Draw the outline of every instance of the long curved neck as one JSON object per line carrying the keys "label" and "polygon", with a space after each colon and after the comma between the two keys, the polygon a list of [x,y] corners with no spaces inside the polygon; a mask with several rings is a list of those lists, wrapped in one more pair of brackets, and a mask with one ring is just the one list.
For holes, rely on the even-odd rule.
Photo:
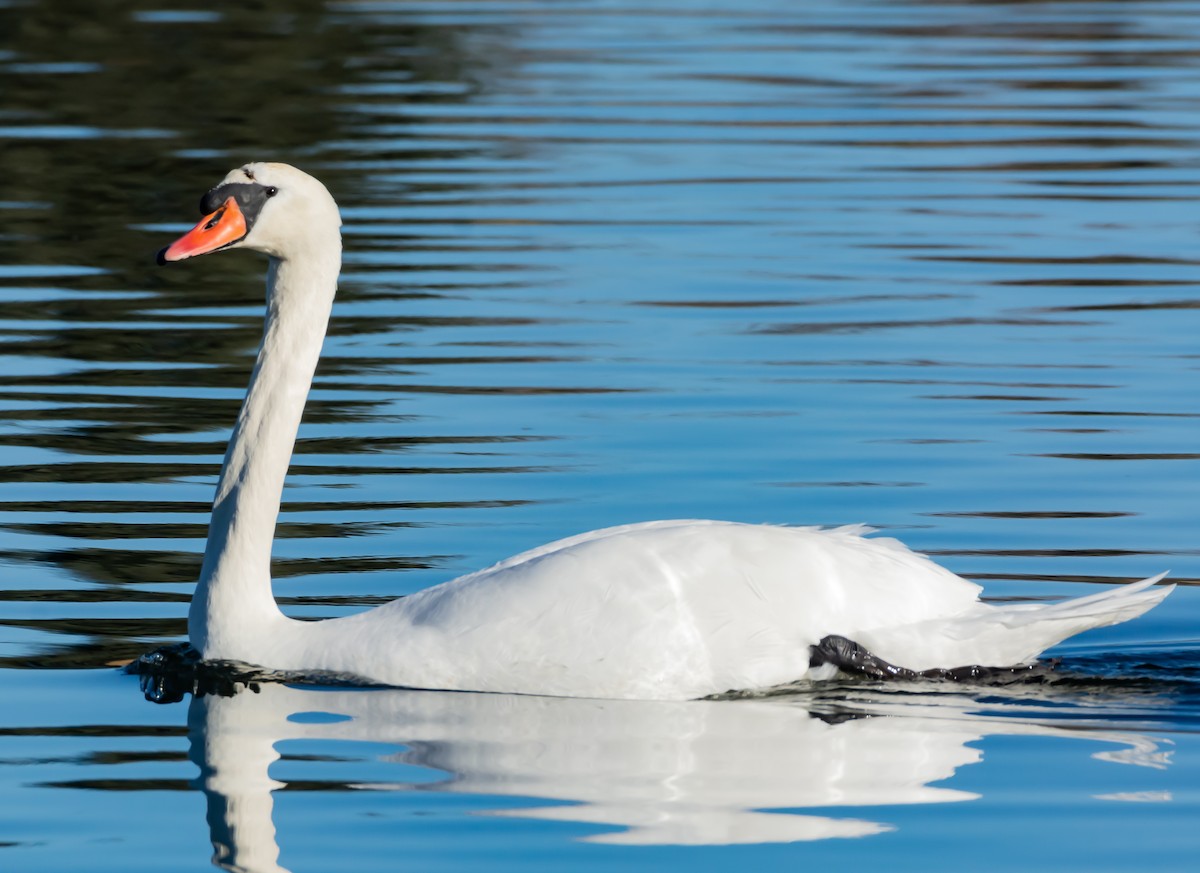
{"label": "long curved neck", "polygon": [[267,281],[267,310],[263,338],[244,401],[233,430],[218,481],[201,575],[189,613],[189,637],[205,658],[254,661],[255,648],[269,624],[282,618],[271,589],[270,568],[271,547],[284,483],[301,417],[323,342],[340,267],[340,236],[287,259],[271,258]]}

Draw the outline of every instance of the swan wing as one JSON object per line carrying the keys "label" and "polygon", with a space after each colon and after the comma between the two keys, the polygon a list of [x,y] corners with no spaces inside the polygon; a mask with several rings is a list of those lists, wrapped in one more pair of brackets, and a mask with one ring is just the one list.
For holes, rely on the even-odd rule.
{"label": "swan wing", "polygon": [[890,539],[865,537],[866,528],[795,528],[682,519],[610,528],[554,542],[373,611],[378,629],[415,660],[413,677],[420,686],[604,697],[692,697],[737,688],[760,687],[801,679],[808,670],[809,647],[830,632],[853,637],[868,628],[956,615],[976,604],[979,588]]}

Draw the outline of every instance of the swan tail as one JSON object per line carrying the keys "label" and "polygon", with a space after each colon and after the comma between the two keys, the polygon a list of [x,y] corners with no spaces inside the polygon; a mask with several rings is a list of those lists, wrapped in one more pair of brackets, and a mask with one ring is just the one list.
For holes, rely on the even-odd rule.
{"label": "swan tail", "polygon": [[1085,621],[1087,625],[1080,630],[1121,623],[1141,615],[1159,603],[1174,590],[1175,585],[1155,586],[1167,576],[1165,572],[1139,581],[1086,596],[1019,611],[1013,609],[1003,620],[1009,627],[1020,627],[1032,621]]}
{"label": "swan tail", "polygon": [[862,635],[856,640],[881,657],[917,671],[977,664],[992,667],[1007,667],[1031,662],[1049,648],[1083,631],[1121,623],[1141,615],[1159,603],[1174,590],[1174,585],[1156,586],[1165,577],[1165,573],[1095,594],[1049,604],[1011,604],[996,606],[981,604],[968,613],[893,629],[883,629]]}

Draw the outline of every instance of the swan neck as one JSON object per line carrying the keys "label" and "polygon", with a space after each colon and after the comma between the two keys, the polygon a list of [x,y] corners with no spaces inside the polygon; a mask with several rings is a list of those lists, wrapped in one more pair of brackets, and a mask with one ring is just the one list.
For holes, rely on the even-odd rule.
{"label": "swan neck", "polygon": [[263,336],[244,401],[234,426],[218,480],[201,575],[189,615],[189,637],[205,658],[254,661],[253,650],[271,622],[283,621],[271,588],[270,570],[271,548],[285,480],[302,414],[324,339],[340,265],[340,239],[336,248],[313,248],[305,255],[285,259],[272,256],[267,276],[266,313]]}

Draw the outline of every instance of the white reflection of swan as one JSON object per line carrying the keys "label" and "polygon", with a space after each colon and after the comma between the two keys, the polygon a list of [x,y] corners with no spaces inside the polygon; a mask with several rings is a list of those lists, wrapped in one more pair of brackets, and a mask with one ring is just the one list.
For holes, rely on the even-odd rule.
{"label": "white reflection of swan", "polygon": [[[892,829],[885,823],[856,818],[759,810],[939,803],[974,799],[973,793],[933,785],[983,757],[971,744],[990,734],[1026,733],[1092,739],[1124,745],[1123,762],[1162,767],[1163,757],[1149,737],[1125,733],[1077,732],[1002,719],[984,719],[944,704],[919,715],[886,714],[832,722],[813,716],[800,698],[742,701],[645,702],[389,690],[317,691],[266,683],[258,693],[194,698],[189,714],[192,759],[200,768],[217,863],[228,868],[263,873],[280,872],[270,792],[284,785],[267,775],[282,740],[313,739],[394,743],[405,748],[393,760],[444,771],[449,777],[425,790],[551,800],[555,804],[493,813],[613,827],[588,839],[607,843],[688,845],[781,842],[867,836]],[[405,790],[409,783],[355,784],[358,789]],[[298,713],[340,714],[341,721],[295,719]]]}

